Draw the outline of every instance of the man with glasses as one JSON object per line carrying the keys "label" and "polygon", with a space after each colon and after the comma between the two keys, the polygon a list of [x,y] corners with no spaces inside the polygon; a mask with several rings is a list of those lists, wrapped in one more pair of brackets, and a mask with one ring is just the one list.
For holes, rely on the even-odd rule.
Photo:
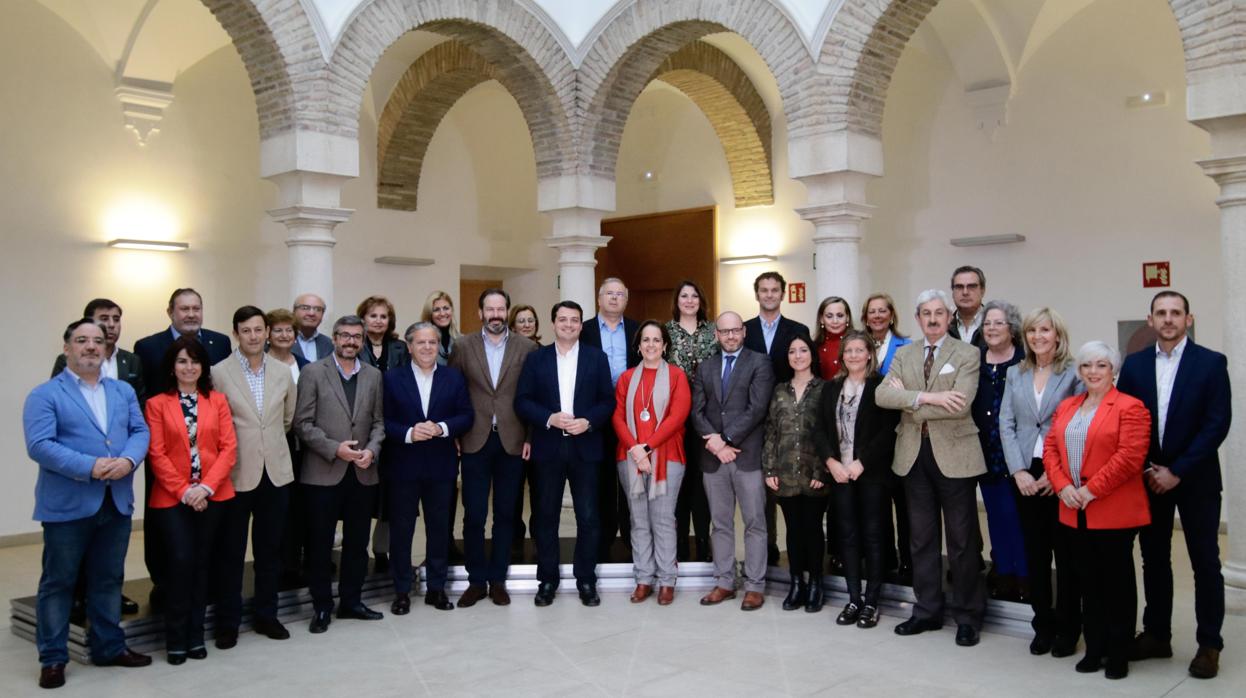
{"label": "man with glasses", "polygon": [[309,629],[313,634],[327,631],[333,606],[330,565],[337,520],[343,520],[343,539],[340,565],[338,618],[378,620],[384,616],[361,603],[361,589],[367,569],[367,548],[371,517],[375,509],[379,480],[376,466],[384,436],[382,373],[357,357],[365,338],[364,323],[358,316],[346,315],[333,325],[333,350],[327,357],[306,366],[299,376],[294,426],[301,440],[304,461],[300,477],[309,516],[307,576],[315,611]]}
{"label": "man with glasses", "polygon": [[727,311],[716,319],[716,336],[722,351],[700,363],[693,384],[692,421],[706,445],[699,457],[712,520],[712,545],[716,582],[716,587],[699,601],[703,605],[715,605],[735,597],[736,544],[735,535],[735,509],[738,502],[745,529],[744,598],[740,607],[747,612],[763,606],[767,557],[767,523],[764,511],[766,498],[761,461],[763,427],[775,381],[770,362],[765,355],[745,347],[746,328],[738,313]]}
{"label": "man with glasses", "polygon": [[318,331],[326,310],[326,302],[316,294],[304,293],[296,298],[292,308],[296,321],[296,340],[291,352],[309,362],[314,362],[327,356],[334,351],[334,343]]}
{"label": "man with glasses", "polygon": [[980,348],[985,345],[982,333],[982,324],[984,316],[983,301],[986,285],[984,273],[981,269],[973,266],[961,266],[954,271],[951,280],[951,288],[956,309],[956,315],[948,330],[948,335]]}

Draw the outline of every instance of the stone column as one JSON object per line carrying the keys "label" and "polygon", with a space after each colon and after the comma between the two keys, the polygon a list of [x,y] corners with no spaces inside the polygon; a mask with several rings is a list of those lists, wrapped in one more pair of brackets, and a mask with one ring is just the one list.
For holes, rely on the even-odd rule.
{"label": "stone column", "polygon": [[595,254],[597,250],[606,246],[611,238],[600,234],[601,221],[614,207],[614,181],[586,175],[566,175],[542,180],[538,186],[538,198],[539,210],[551,218],[552,225],[551,236],[544,238],[549,247],[559,250],[559,294],[561,300],[573,300],[582,306],[586,318],[596,314]]}
{"label": "stone column", "polygon": [[[270,216],[287,227],[289,296],[290,300],[303,293],[315,293],[323,298],[328,309],[334,309],[333,248],[336,244],[334,229],[338,224],[347,220],[353,211],[349,209],[296,205],[267,211]],[[332,317],[326,310],[326,318]]]}

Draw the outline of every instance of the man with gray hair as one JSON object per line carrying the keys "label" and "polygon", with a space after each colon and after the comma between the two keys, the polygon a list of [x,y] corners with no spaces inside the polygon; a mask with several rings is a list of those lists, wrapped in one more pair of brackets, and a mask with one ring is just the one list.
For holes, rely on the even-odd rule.
{"label": "man with gray hair", "polygon": [[292,306],[296,321],[296,341],[290,352],[310,362],[315,362],[328,356],[334,349],[334,343],[318,331],[326,310],[326,303],[321,297],[313,293],[304,293],[297,296]]}
{"label": "man with gray hair", "polygon": [[947,334],[954,307],[946,292],[932,288],[918,295],[916,317],[925,339],[898,349],[886,380],[877,387],[876,401],[879,406],[902,411],[892,470],[902,477],[909,508],[914,591],[917,598],[912,617],[894,628],[898,635],[912,635],[943,627],[943,613],[941,517],[946,530],[948,559],[952,579],[951,610],[958,627],[956,642],[963,647],[977,645],[985,606],[985,583],[979,568],[982,545],[975,495],[976,478],[987,471],[970,410],[979,383],[980,350]]}

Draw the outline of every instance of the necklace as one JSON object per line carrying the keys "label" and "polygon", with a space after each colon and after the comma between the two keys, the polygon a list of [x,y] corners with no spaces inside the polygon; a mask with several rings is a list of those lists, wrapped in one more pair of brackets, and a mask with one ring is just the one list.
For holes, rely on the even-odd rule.
{"label": "necklace", "polygon": [[640,386],[642,409],[639,416],[642,422],[648,422],[651,418],[651,414],[649,410],[649,406],[652,402],[653,395],[651,392],[647,401],[645,397],[643,379]]}

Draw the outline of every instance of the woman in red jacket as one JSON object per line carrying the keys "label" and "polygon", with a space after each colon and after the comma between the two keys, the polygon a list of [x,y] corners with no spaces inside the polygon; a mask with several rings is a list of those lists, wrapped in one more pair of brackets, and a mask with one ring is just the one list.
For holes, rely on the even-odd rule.
{"label": "woman in red jacket", "polygon": [[1073,574],[1081,591],[1086,654],[1076,665],[1076,670],[1087,674],[1105,667],[1107,679],[1120,679],[1128,675],[1128,649],[1135,630],[1137,599],[1132,542],[1139,528],[1150,523],[1149,507],[1142,472],[1150,441],[1151,415],[1142,402],[1117,390],[1112,383],[1121,363],[1118,351],[1098,341],[1085,344],[1077,353],[1076,364],[1087,393],[1065,399],[1057,408],[1044,447],[1044,469],[1052,486],[1059,496],[1061,529],[1074,569],[1057,569],[1057,575]]}
{"label": "woman in red jacket", "polygon": [[687,378],[682,370],[667,361],[670,337],[666,327],[654,320],[647,320],[640,325],[634,341],[642,358],[641,364],[624,372],[617,382],[613,425],[618,437],[616,456],[619,477],[629,502],[634,573],[637,585],[630,599],[634,603],[644,602],[658,585],[658,604],[667,605],[673,601],[677,575],[676,558],[677,550],[675,508],[685,470],[684,429],[691,406],[691,392]]}
{"label": "woman in red jacket", "polygon": [[[236,460],[236,438],[228,401],[223,393],[213,391],[208,357],[204,348],[194,336],[183,335],[174,342],[164,357],[162,372],[171,378],[169,391],[152,397],[146,402],[146,416],[151,432],[148,460],[154,480],[146,512],[163,531],[168,565],[167,598],[165,618],[167,656],[170,664],[183,664],[187,658],[202,659],[207,655],[204,639],[204,620],[208,571],[214,536],[223,515],[225,502],[235,497],[230,475]],[[227,360],[239,360],[232,354]]]}

